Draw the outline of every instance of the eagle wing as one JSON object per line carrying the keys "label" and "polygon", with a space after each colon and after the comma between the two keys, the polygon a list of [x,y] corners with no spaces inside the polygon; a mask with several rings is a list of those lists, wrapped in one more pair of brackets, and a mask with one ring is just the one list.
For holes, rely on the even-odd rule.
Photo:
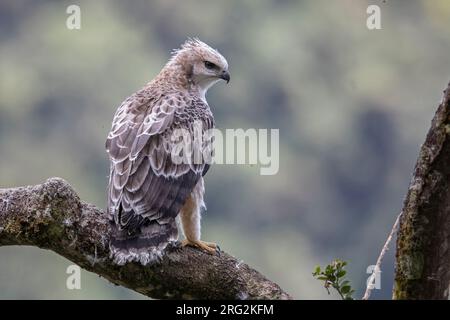
{"label": "eagle wing", "polygon": [[172,134],[175,129],[185,129],[192,135],[194,129],[192,125],[194,121],[201,121],[203,131],[212,128],[214,124],[212,115],[207,104],[201,100],[191,100],[185,96],[179,94],[154,96],[143,96],[136,94],[124,101],[115,114],[111,130],[106,141],[106,148],[111,160],[108,195],[108,212],[120,229],[126,229],[133,233],[146,220],[155,220],[160,224],[172,222],[201,176],[207,171],[208,165],[204,163],[173,163],[171,156],[173,148],[173,139]]}

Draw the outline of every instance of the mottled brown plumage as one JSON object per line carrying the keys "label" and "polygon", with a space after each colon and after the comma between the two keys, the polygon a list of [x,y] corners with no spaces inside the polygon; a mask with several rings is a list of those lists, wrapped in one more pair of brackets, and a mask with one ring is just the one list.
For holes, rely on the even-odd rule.
{"label": "mottled brown plumage", "polygon": [[194,163],[187,161],[180,163],[174,162],[171,156],[174,147],[173,134],[178,128],[193,133],[195,123],[200,123],[203,131],[213,128],[214,118],[204,96],[208,88],[221,79],[229,80],[227,61],[216,51],[197,39],[190,39],[178,50],[174,51],[173,56],[157,76],[143,88],[126,99],[118,109],[114,117],[112,127],[106,142],[106,148],[111,161],[108,194],[108,213],[116,229],[111,244],[111,253],[118,264],[123,264],[130,261],[140,261],[143,265],[158,258],[169,242],[176,240],[178,236],[176,218],[180,212],[183,230],[186,237],[185,244],[192,244],[207,250],[216,246],[200,242],[200,211],[203,204],[203,176],[210,166],[204,162]]}

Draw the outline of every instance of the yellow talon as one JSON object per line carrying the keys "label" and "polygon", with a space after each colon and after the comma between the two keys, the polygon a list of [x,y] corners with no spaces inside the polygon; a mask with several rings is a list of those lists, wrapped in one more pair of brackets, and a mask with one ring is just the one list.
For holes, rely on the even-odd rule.
{"label": "yellow talon", "polygon": [[216,243],[201,241],[202,240],[193,241],[186,239],[184,240],[183,240],[181,244],[183,247],[186,246],[190,246],[199,248],[205,251],[210,254],[214,254],[219,252],[220,249]]}

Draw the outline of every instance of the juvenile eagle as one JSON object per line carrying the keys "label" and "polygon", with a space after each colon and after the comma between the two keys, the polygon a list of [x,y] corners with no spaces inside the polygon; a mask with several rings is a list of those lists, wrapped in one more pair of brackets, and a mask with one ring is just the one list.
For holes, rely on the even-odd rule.
{"label": "juvenile eagle", "polygon": [[211,253],[215,252],[218,245],[200,240],[200,216],[203,205],[204,186],[203,177],[210,166],[206,163],[179,163],[172,160],[171,153],[173,146],[172,133],[178,129],[184,129],[192,133],[194,122],[200,122],[203,131],[214,128],[214,119],[205,97],[207,90],[221,79],[229,82],[230,78],[227,61],[219,52],[197,39],[188,39],[173,55],[157,76],[140,90],[128,97],[116,111],[106,145],[110,160],[110,168],[107,211],[113,226],[110,248],[112,257],[117,264],[124,264],[131,261],[138,261],[144,265],[158,258],[169,242],[176,241],[178,237],[178,231],[176,219],[178,215],[185,238],[181,245],[191,245]]}

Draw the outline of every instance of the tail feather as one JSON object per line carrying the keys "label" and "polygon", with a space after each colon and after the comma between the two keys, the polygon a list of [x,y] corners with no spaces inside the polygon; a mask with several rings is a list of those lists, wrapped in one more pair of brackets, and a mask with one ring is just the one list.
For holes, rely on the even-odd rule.
{"label": "tail feather", "polygon": [[110,255],[116,264],[123,265],[128,262],[136,261],[144,265],[158,261],[169,243],[177,240],[178,236],[178,232],[176,222],[174,221],[164,224],[160,224],[155,221],[150,221],[140,226],[139,229],[131,233],[125,229],[119,229],[115,224],[111,239],[110,246]]}

